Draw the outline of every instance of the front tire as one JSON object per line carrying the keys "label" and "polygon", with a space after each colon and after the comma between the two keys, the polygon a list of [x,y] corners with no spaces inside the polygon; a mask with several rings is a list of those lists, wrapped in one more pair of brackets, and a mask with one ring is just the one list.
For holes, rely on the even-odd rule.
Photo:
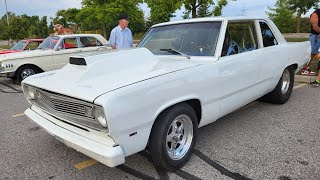
{"label": "front tire", "polygon": [[155,123],[152,129],[149,142],[149,146],[151,157],[155,166],[171,171],[179,169],[188,162],[196,143],[197,136],[198,130],[198,123],[196,114],[192,107],[187,104],[183,103],[174,106],[166,110],[160,114]]}
{"label": "front tire", "polygon": [[294,73],[295,69],[291,66],[288,66],[284,71],[276,87],[273,91],[266,95],[261,98],[262,101],[271,103],[276,104],[282,104],[286,103],[289,99],[291,95],[293,89],[294,81]]}
{"label": "front tire", "polygon": [[21,67],[16,71],[16,73],[14,79],[13,79],[15,84],[21,84],[21,81],[30,76],[36,74],[40,72],[38,68],[30,65],[25,65]]}

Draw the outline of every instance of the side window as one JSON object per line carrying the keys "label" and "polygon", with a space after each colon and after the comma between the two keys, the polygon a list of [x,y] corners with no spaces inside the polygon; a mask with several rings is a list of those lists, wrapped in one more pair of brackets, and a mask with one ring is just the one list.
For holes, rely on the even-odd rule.
{"label": "side window", "polygon": [[65,49],[69,49],[78,48],[77,38],[65,38],[63,41],[63,47],[61,48]]}
{"label": "side window", "polygon": [[95,38],[93,37],[80,37],[81,46],[84,47],[88,47],[99,46],[103,46],[103,44]]}
{"label": "side window", "polygon": [[278,43],[274,35],[266,22],[260,22],[259,21],[261,30],[263,41],[264,47],[267,47],[277,45]]}
{"label": "side window", "polygon": [[228,24],[226,33],[223,48],[221,57],[222,56],[227,56],[241,53],[254,50],[258,48],[257,37],[256,31],[255,30],[255,26],[253,21],[241,21],[237,22],[229,22]]}
{"label": "side window", "polygon": [[39,43],[37,42],[29,42],[29,43],[25,49],[26,50],[32,50],[36,49],[39,45]]}

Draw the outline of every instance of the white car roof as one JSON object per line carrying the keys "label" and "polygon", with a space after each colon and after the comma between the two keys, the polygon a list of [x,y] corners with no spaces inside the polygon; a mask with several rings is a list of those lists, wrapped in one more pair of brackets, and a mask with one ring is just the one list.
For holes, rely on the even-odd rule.
{"label": "white car roof", "polygon": [[98,36],[102,36],[99,34],[69,34],[65,35],[51,35],[54,36],[63,37],[61,38],[65,37],[77,37],[90,36],[97,37]]}
{"label": "white car roof", "polygon": [[244,16],[226,17],[219,16],[215,17],[211,17],[197,18],[181,20],[169,22],[162,23],[154,25],[151,27],[163,26],[177,24],[187,23],[200,22],[217,21],[235,20],[257,20],[259,19],[266,20],[269,18],[261,17],[250,17]]}
{"label": "white car roof", "polygon": [[66,35],[50,35],[52,36],[56,36],[61,38],[72,37],[91,37],[89,36],[97,38],[99,40],[104,44],[108,44],[108,42],[102,35],[98,34],[70,34]]}

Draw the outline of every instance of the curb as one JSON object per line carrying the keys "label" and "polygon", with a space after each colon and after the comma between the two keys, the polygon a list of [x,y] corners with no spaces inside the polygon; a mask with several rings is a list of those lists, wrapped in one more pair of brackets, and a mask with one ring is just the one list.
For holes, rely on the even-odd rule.
{"label": "curb", "polygon": [[283,36],[286,38],[309,38],[310,33],[283,33]]}
{"label": "curb", "polygon": [[306,83],[310,84],[309,83],[314,81],[316,80],[316,76],[309,76],[299,75],[295,75],[295,77],[294,81],[297,83]]}

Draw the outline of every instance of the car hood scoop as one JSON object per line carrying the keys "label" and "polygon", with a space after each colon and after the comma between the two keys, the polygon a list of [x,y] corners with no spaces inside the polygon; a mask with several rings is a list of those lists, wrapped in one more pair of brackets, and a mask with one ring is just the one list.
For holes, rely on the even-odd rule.
{"label": "car hood scoop", "polygon": [[87,65],[85,59],[84,58],[76,57],[70,57],[69,62],[71,64],[75,65],[86,66]]}
{"label": "car hood scoop", "polygon": [[26,79],[25,83],[39,87],[43,89],[89,101],[94,101],[95,98],[102,94],[140,82],[167,74],[179,71],[193,66],[197,66],[199,64],[187,60],[183,57],[179,57],[175,59],[167,58],[160,58],[152,54],[148,49],[142,48],[136,48],[138,49],[110,51],[102,53],[98,52],[85,54],[80,56],[72,56],[72,64],[68,64],[60,70],[55,71],[32,76]]}

